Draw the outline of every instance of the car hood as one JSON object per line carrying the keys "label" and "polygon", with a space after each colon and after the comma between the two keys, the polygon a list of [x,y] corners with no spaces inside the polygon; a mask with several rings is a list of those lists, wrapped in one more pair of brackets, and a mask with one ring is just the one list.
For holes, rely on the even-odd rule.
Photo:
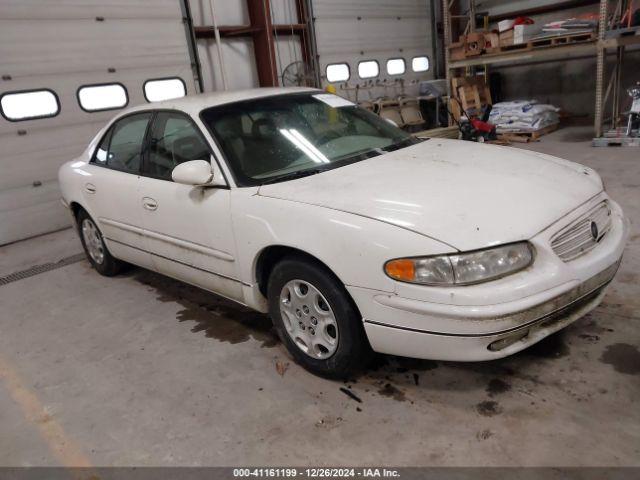
{"label": "car hood", "polygon": [[587,167],[547,155],[511,148],[452,140],[432,139],[410,147],[300,179],[262,186],[259,190],[260,195],[325,207],[375,219],[431,237],[462,251],[529,239],[600,192],[603,188],[599,175]]}

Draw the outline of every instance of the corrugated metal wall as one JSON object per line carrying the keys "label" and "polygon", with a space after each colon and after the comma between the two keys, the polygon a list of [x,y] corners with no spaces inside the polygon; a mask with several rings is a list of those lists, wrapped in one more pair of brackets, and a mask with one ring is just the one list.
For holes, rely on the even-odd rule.
{"label": "corrugated metal wall", "polygon": [[17,122],[0,119],[0,244],[55,230],[68,225],[68,218],[60,203],[60,196],[57,185],[57,170],[61,164],[80,154],[91,138],[117,111],[88,113],[81,109],[76,98],[76,91],[81,85],[119,81],[128,89],[129,105],[146,103],[142,90],[145,79],[179,75],[185,82],[188,92],[195,92],[195,87],[179,0],[55,0],[0,0],[0,75],[11,80],[0,80],[0,92],[45,88],[53,90],[59,98],[61,110],[57,117]]}

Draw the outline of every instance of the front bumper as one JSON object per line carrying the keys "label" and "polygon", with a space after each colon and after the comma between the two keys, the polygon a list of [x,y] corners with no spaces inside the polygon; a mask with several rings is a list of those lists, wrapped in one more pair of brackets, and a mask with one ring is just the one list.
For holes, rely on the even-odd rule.
{"label": "front bumper", "polygon": [[611,230],[596,248],[579,258],[565,263],[551,250],[549,240],[557,230],[607,195],[603,194],[531,239],[537,253],[535,263],[526,270],[493,282],[467,287],[444,288],[400,285],[397,295],[354,287],[348,287],[364,318],[364,326],[372,348],[378,352],[418,358],[465,361],[490,360],[507,356],[523,349],[570,324],[596,307],[603,298],[606,286],[613,278],[618,268],[628,233],[628,225],[619,207],[613,201],[613,224]]}
{"label": "front bumper", "polygon": [[526,320],[523,325],[506,330],[479,335],[467,334],[450,335],[391,326],[365,319],[365,331],[374,350],[383,353],[419,358],[460,361],[482,361],[500,358],[516,353],[571,324],[598,306],[604,296],[606,287],[618,270],[618,262],[580,286],[549,301],[525,311],[512,314],[509,319],[515,322]]}

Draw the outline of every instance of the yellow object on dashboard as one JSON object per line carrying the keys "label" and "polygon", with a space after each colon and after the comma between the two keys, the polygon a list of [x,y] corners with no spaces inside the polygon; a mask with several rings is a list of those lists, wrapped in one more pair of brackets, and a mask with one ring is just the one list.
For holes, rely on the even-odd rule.
{"label": "yellow object on dashboard", "polygon": [[[337,109],[333,107],[329,107],[328,110],[328,122],[331,123],[337,123],[338,119]],[[337,91],[335,87],[336,86],[334,86],[330,84],[325,87],[325,91],[327,92],[335,95]]]}

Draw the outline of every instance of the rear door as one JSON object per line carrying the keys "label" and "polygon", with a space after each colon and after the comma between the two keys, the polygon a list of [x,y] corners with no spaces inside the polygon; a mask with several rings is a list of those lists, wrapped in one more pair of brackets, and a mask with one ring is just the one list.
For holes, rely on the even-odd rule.
{"label": "rear door", "polygon": [[151,256],[147,253],[142,224],[142,205],[140,201],[140,171],[142,163],[142,153],[146,135],[153,114],[149,111],[126,116],[116,121],[103,137],[86,171],[88,175],[84,177],[83,192],[84,201],[91,215],[97,222],[110,252],[116,257],[152,269]]}
{"label": "rear door", "polygon": [[139,194],[142,207],[142,220],[147,241],[147,249],[152,255],[155,268],[159,272],[215,292],[223,296],[237,300],[242,300],[242,285],[238,278],[235,245],[232,229],[230,207],[230,190],[225,188],[195,187],[172,182],[171,174],[174,167],[183,162],[193,160],[215,161],[211,149],[199,128],[188,115],[175,111],[159,111],[156,115],[149,133],[148,148],[144,162]]}

